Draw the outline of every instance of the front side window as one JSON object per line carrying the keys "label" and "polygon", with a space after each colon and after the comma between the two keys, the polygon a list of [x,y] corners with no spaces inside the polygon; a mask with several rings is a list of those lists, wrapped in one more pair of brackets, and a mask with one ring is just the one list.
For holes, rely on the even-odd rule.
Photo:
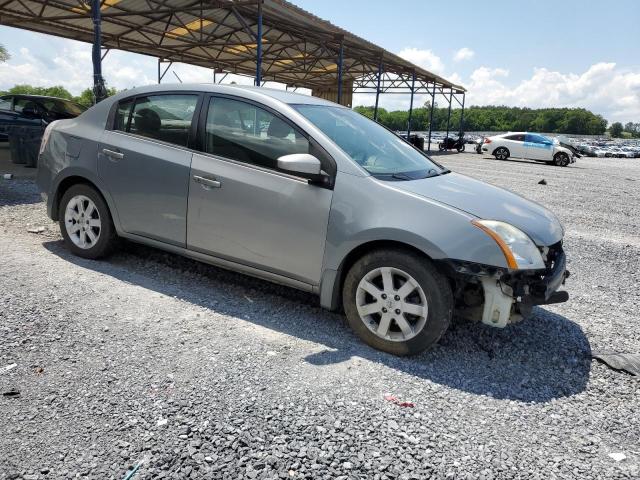
{"label": "front side window", "polygon": [[535,134],[527,134],[526,137],[526,142],[531,143],[549,144],[553,143],[550,138],[541,135]]}
{"label": "front side window", "polygon": [[136,99],[129,121],[125,120],[128,115],[126,101],[119,105],[114,128],[150,138],[182,146],[187,146],[192,119],[195,112],[198,99],[197,95],[184,94],[154,95],[140,97]]}
{"label": "front side window", "polygon": [[210,101],[207,114],[204,143],[203,147],[205,152],[240,161],[273,169],[277,168],[277,159],[281,156],[298,153],[309,153],[309,141],[291,125],[268,111],[249,103],[231,99],[213,97]]}
{"label": "front side window", "polygon": [[70,101],[57,99],[45,99],[42,103],[45,109],[53,116],[57,118],[72,118],[78,116],[87,109],[83,106]]}
{"label": "front side window", "polygon": [[302,105],[291,105],[318,128],[343,150],[347,155],[371,174],[381,179],[408,180],[418,179],[445,173],[446,169],[438,164],[387,129],[358,113],[346,108],[320,105]]}

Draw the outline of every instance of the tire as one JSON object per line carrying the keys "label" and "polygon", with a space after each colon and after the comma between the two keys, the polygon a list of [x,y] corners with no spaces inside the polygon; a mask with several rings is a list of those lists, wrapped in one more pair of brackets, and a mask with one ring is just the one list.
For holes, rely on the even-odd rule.
{"label": "tire", "polygon": [[439,151],[444,151],[445,149],[444,145],[441,143],[439,144],[438,145]]}
{"label": "tire", "polygon": [[570,160],[567,154],[563,152],[558,152],[554,157],[554,162],[553,160],[554,165],[562,167],[565,167],[569,165],[570,161]]}
{"label": "tire", "polygon": [[104,257],[111,253],[117,241],[117,236],[107,204],[100,193],[91,186],[84,184],[77,184],[70,187],[64,194],[60,202],[58,214],[61,233],[68,249],[74,254],[83,258],[96,259]]}
{"label": "tire", "polygon": [[[453,311],[453,298],[450,286],[446,278],[438,272],[428,259],[415,253],[398,249],[386,249],[375,251],[365,255],[352,266],[346,276],[343,286],[343,305],[347,320],[354,332],[367,344],[373,348],[399,356],[414,355],[432,347],[443,335],[451,322]],[[381,270],[391,274],[386,277],[391,279],[392,288],[384,288],[390,283],[383,280]],[[410,287],[406,288],[402,277],[411,279]],[[385,325],[387,329],[383,335],[375,332],[380,332]],[[403,321],[397,321],[393,317],[398,316]],[[376,297],[367,292],[373,290]],[[395,292],[392,299],[390,292]],[[405,310],[411,310],[414,314]]]}
{"label": "tire", "polygon": [[498,147],[493,153],[496,159],[501,160],[505,160],[509,158],[510,154],[509,150],[505,147]]}
{"label": "tire", "polygon": [[458,153],[466,151],[465,150],[465,145],[463,144],[462,146],[457,148]]}

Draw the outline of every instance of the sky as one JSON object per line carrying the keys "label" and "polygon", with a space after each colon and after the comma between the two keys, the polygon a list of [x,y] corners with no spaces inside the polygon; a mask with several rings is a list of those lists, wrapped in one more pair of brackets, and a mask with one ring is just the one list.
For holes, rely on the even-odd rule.
{"label": "sky", "polygon": [[[534,107],[585,107],[611,121],[640,122],[640,0],[619,0],[613,3],[593,0],[542,0],[526,2],[503,0],[441,2],[418,0],[291,0],[297,5],[468,89],[466,105],[506,105]],[[91,45],[11,28],[0,25],[0,43],[7,47],[13,58],[0,66],[0,91],[19,83],[47,86],[62,85],[75,94],[92,84]],[[109,86],[122,89],[156,82],[156,58],[112,50],[103,61],[103,73]],[[177,82],[174,72],[185,82],[212,82],[211,70],[178,64],[167,73],[166,82]],[[382,95],[380,105],[390,110],[408,108],[409,98],[402,95]],[[355,95],[354,104],[372,104],[371,95]],[[419,96],[415,105],[421,105],[427,98]],[[237,83],[251,83],[250,79],[236,79]]]}

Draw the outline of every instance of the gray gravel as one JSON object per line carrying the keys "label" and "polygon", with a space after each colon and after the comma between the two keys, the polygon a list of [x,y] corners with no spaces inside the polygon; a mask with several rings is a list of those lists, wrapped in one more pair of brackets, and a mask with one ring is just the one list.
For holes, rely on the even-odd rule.
{"label": "gray gravel", "polygon": [[[433,351],[408,360],[382,354],[359,343],[340,316],[320,310],[312,296],[129,243],[107,261],[97,262],[74,258],[63,248],[56,225],[48,220],[31,179],[0,180],[0,394],[18,390],[19,395],[0,396],[0,479],[123,478],[131,467],[141,464],[133,478],[326,478],[409,479],[434,478],[638,478],[640,474],[640,382],[635,378],[590,360],[591,350],[640,352],[640,159],[580,159],[576,165],[565,169],[524,162],[500,162],[474,154],[439,157],[449,168],[514,190],[553,209],[565,224],[570,277],[570,303],[536,309],[532,319],[501,331],[476,324],[456,324]],[[387,392],[416,405],[405,409],[384,399]],[[27,233],[27,229],[45,226],[41,234]],[[5,372],[1,368],[14,363],[18,366]]]}

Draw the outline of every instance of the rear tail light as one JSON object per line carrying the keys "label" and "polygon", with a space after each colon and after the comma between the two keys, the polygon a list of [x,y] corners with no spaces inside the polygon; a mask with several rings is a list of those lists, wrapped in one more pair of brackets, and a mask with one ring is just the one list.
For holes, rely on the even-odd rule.
{"label": "rear tail light", "polygon": [[41,155],[45,149],[47,144],[50,137],[51,132],[56,121],[53,121],[47,125],[43,134],[39,151],[39,155]]}
{"label": "rear tail light", "polygon": [[491,139],[487,138],[485,138],[484,143],[487,144],[492,142]]}

